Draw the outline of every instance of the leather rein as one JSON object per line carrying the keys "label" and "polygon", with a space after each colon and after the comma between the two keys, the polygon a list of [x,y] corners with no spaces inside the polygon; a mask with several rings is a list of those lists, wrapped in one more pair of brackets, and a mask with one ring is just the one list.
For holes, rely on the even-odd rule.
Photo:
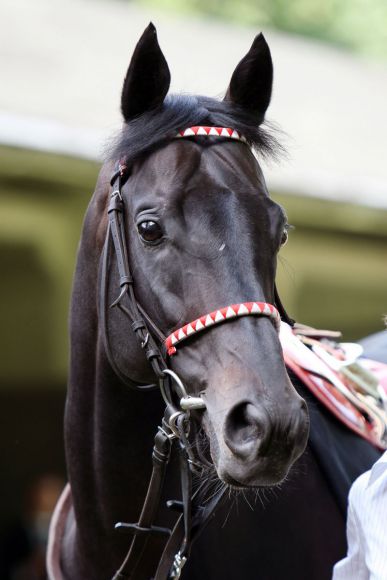
{"label": "leather rein", "polygon": [[[193,493],[192,484],[192,473],[210,465],[203,456],[196,457],[188,440],[191,427],[190,414],[191,410],[205,410],[205,401],[200,397],[190,396],[176,373],[169,368],[168,357],[175,354],[177,344],[189,338],[191,334],[203,331],[215,324],[219,324],[241,316],[254,315],[270,317],[278,330],[281,319],[289,324],[293,323],[282,306],[276,287],[274,293],[275,305],[259,302],[251,302],[231,305],[203,316],[175,331],[166,337],[137,301],[134,288],[135,284],[130,270],[125,231],[125,203],[121,188],[129,176],[128,167],[123,163],[119,163],[111,178],[112,189],[108,209],[108,225],[102,257],[100,303],[100,317],[106,353],[113,370],[124,383],[136,390],[147,391],[159,388],[166,405],[164,415],[155,435],[152,457],[152,471],[145,500],[137,523],[118,522],[115,527],[119,532],[132,534],[132,538],[126,557],[112,580],[135,580],[150,536],[159,535],[168,538],[153,580],[178,579],[189,555],[192,542],[204,528],[224,492],[225,488],[202,506],[198,500],[200,487]],[[124,374],[116,363],[110,345],[107,324],[108,269],[113,248],[119,275],[119,295],[109,307],[119,309],[129,320],[133,331],[157,379],[158,384],[138,384]],[[168,501],[167,506],[181,513],[172,530],[154,525],[160,503],[166,470],[174,443],[178,446],[180,459],[181,501]],[[178,133],[177,138],[204,136],[227,138],[246,142],[243,136],[233,129],[217,127],[191,127]]]}

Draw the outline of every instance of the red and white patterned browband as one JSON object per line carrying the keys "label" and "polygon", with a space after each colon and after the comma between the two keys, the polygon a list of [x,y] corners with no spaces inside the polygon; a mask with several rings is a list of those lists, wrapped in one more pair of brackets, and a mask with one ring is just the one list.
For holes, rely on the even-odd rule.
{"label": "red and white patterned browband", "polygon": [[231,128],[220,127],[204,126],[193,126],[177,132],[176,138],[180,138],[198,136],[206,136],[223,137],[244,142],[245,143],[247,142],[246,138],[242,135],[236,130]]}
{"label": "red and white patterned browband", "polygon": [[[185,138],[197,136],[205,136],[226,138],[240,141],[244,143],[248,143],[245,137],[241,133],[236,130],[231,128],[207,126],[194,126],[181,130],[176,134],[175,138]],[[127,172],[127,168],[124,157],[119,164],[119,171],[122,178]]]}
{"label": "red and white patterned browband", "polygon": [[222,323],[232,318],[250,315],[266,316],[272,319],[278,331],[279,331],[281,319],[278,310],[271,304],[263,302],[246,302],[235,304],[212,312],[203,316],[175,331],[166,338],[165,343],[168,355],[171,356],[176,353],[176,345],[180,343],[194,334],[206,329],[211,326]]}

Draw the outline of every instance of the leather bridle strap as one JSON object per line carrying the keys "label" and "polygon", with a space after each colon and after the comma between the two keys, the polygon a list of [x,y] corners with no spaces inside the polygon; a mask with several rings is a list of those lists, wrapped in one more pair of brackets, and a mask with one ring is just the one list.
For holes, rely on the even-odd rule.
{"label": "leather bridle strap", "polygon": [[112,580],[127,580],[134,577],[138,565],[144,552],[150,534],[169,535],[171,530],[153,525],[159,507],[167,465],[170,459],[172,440],[172,436],[168,424],[168,416],[171,412],[167,407],[162,425],[159,427],[155,437],[152,458],[153,465],[151,478],[148,487],[147,493],[139,519],[137,524],[131,524],[120,522],[115,525],[115,529],[124,532],[134,534],[128,553],[119,569],[115,574]]}
{"label": "leather bridle strap", "polygon": [[[119,569],[114,576],[114,580],[133,579],[137,577],[137,571],[146,547],[150,534],[170,534],[170,530],[153,525],[160,502],[167,464],[170,456],[172,440],[178,438],[181,446],[180,464],[184,529],[183,537],[178,537],[181,544],[179,554],[188,554],[190,546],[191,522],[191,503],[192,481],[189,459],[188,442],[185,438],[185,423],[189,416],[189,410],[178,409],[172,404],[171,389],[168,383],[169,377],[166,362],[150,331],[159,339],[160,345],[164,343],[165,337],[136,301],[127,253],[124,223],[124,207],[121,192],[121,171],[117,171],[113,176],[112,181],[113,188],[108,209],[109,222],[103,257],[102,268],[101,305],[105,343],[110,361],[115,363],[110,349],[106,321],[106,305],[109,246],[111,240],[113,241],[119,278],[120,292],[118,297],[111,306],[120,308],[132,322],[132,329],[138,338],[146,356],[160,382],[161,391],[166,401],[167,405],[163,422],[156,435],[152,459],[153,467],[148,489],[139,520],[136,524],[117,523],[116,529],[134,534],[128,552]],[[184,390],[179,394],[187,405],[197,404],[203,406],[202,401],[195,402]],[[142,390],[149,390],[152,386],[136,386]],[[113,366],[120,377],[124,376],[114,364]],[[127,307],[123,302],[127,296]],[[126,382],[132,387],[133,381]],[[183,556],[182,565],[187,557]],[[168,564],[172,567],[172,559]]]}
{"label": "leather bridle strap", "polygon": [[295,320],[290,317],[285,309],[279,296],[278,290],[276,284],[274,286],[274,302],[278,310],[281,320],[287,324],[293,328],[295,324]]}
{"label": "leather bridle strap", "polygon": [[[184,516],[181,515],[175,525],[162,554],[155,576],[153,580],[164,580],[167,578],[179,578],[181,571],[187,556],[182,556],[180,548],[183,542],[185,530],[184,520]],[[225,485],[221,490],[202,506],[197,505],[196,501],[200,490],[196,491],[193,497],[193,515],[191,525],[190,541],[191,545],[204,530],[214,515],[214,511],[226,492],[227,486]]]}
{"label": "leather bridle strap", "polygon": [[[101,316],[103,323],[103,333],[108,358],[119,377],[123,379],[125,383],[137,390],[148,390],[156,388],[156,385],[135,385],[134,381],[128,380],[115,363],[109,344],[106,320],[107,266],[110,240],[113,240],[119,276],[120,294],[109,307],[117,307],[130,319],[132,329],[136,336],[145,355],[158,379],[164,378],[163,371],[166,367],[166,362],[153,337],[154,333],[161,344],[165,338],[163,334],[157,327],[137,302],[133,286],[133,279],[130,272],[124,223],[124,206],[121,194],[121,182],[126,170],[125,166],[119,164],[119,169],[113,175],[111,182],[113,189],[110,198],[108,213],[109,220],[103,256],[101,294]],[[127,306],[123,303],[126,295],[128,297]]]}

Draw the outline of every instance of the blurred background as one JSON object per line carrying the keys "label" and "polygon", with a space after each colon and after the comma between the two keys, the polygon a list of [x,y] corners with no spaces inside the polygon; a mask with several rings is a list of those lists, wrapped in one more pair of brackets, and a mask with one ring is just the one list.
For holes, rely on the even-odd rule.
{"label": "blurred background", "polygon": [[0,497],[0,578],[16,580],[44,578],[42,555],[49,514],[65,478],[62,431],[68,353],[67,314],[73,268],[84,211],[92,193],[107,142],[120,126],[119,101],[122,82],[134,45],[150,20],[157,26],[160,43],[171,68],[173,90],[222,96],[237,62],[246,53],[256,33],[262,29],[271,48],[275,69],[274,95],[268,115],[285,133],[282,140],[289,154],[278,164],[263,164],[271,196],[285,207],[294,230],[279,262],[279,284],[282,300],[293,317],[304,323],[343,331],[345,340],[354,340],[382,329],[382,315],[387,312],[387,166],[386,157],[387,113],[387,5],[385,0],[184,0],[2,0],[0,7],[0,49],[1,69],[0,114],[0,438],[1,460]]}

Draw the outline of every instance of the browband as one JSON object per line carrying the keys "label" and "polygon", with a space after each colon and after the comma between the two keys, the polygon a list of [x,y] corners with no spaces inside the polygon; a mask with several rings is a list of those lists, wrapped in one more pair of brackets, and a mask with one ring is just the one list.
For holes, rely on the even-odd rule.
{"label": "browband", "polygon": [[[175,136],[175,138],[186,138],[200,136],[217,137],[240,141],[247,144],[247,139],[238,131],[232,128],[208,126],[192,126],[178,132]],[[110,183],[112,186],[119,175],[123,184],[128,177],[128,168],[124,157],[119,162],[116,170],[113,174]]]}
{"label": "browband", "polygon": [[266,316],[272,319],[276,327],[277,331],[279,331],[281,319],[278,310],[271,304],[264,302],[244,302],[225,307],[214,311],[195,320],[176,330],[167,337],[164,344],[167,350],[167,354],[171,356],[175,354],[177,345],[191,336],[214,325],[222,323],[232,318],[250,315]]}
{"label": "browband", "polygon": [[240,133],[236,130],[232,128],[219,127],[207,126],[194,126],[181,130],[177,133],[176,138],[192,137],[197,136],[210,136],[226,138],[237,140],[247,143],[246,138]]}

